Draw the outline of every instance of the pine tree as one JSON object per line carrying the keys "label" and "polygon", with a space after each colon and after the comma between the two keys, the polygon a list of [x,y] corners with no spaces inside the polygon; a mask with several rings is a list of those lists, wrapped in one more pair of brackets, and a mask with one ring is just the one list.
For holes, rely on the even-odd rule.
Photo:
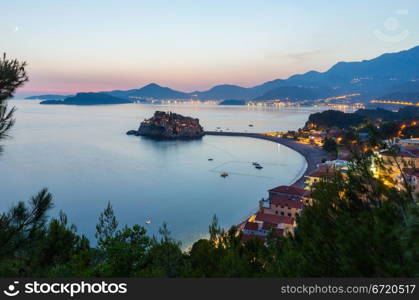
{"label": "pine tree", "polygon": [[[22,62],[22,63],[15,59],[14,60],[10,60],[6,58],[6,54],[4,54],[2,59],[0,57],[0,140],[6,138],[8,132],[14,124],[13,115],[15,111],[15,108],[9,109],[7,107],[7,99],[11,98],[17,88],[21,86],[27,81],[28,81],[28,77],[25,70],[26,62]],[[0,144],[0,151],[2,150],[2,146]]]}

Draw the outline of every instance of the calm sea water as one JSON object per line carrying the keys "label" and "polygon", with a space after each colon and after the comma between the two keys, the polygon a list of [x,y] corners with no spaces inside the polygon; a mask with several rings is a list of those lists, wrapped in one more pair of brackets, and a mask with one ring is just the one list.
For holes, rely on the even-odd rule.
{"label": "calm sea water", "polygon": [[[18,201],[25,201],[45,186],[53,193],[55,206],[51,214],[56,216],[60,209],[67,213],[69,220],[77,226],[78,232],[86,234],[94,242],[95,225],[101,211],[111,202],[121,225],[137,223],[146,226],[150,232],[155,233],[163,222],[167,223],[174,237],[181,240],[185,245],[207,234],[208,226],[214,213],[219,217],[221,225],[227,227],[241,221],[257,208],[258,200],[267,196],[267,189],[279,185],[292,183],[304,172],[306,165],[304,158],[289,148],[267,141],[238,137],[223,137],[209,136],[197,141],[155,141],[139,137],[124,135],[127,130],[136,129],[142,120],[151,116],[155,110],[172,111],[199,118],[205,129],[213,130],[218,126],[228,130],[262,132],[266,131],[295,129],[302,126],[313,109],[268,109],[241,107],[226,107],[211,105],[178,105],[174,106],[131,104],[104,106],[55,106],[39,105],[37,101],[14,100],[9,103],[19,108],[16,114],[17,122],[11,133],[12,138],[4,142],[5,151],[0,158],[0,212]],[[256,160],[265,167],[261,170],[255,170],[250,164]],[[219,177],[224,170],[231,175],[224,179]],[[149,219],[153,222],[148,225],[144,223]]]}

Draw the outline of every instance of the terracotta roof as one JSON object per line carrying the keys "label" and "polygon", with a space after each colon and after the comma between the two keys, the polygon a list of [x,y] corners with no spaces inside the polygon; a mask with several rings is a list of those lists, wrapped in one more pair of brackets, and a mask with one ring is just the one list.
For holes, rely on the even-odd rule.
{"label": "terracotta roof", "polygon": [[283,216],[268,214],[266,214],[259,212],[256,215],[256,220],[258,221],[271,223],[276,224],[283,224],[281,223],[290,224],[294,224],[294,218],[287,216]]}
{"label": "terracotta roof", "polygon": [[274,230],[279,236],[283,236],[284,234],[284,229],[280,228],[276,228],[276,225],[271,223],[265,222],[264,222],[262,227],[263,229],[268,231],[272,229],[273,227],[274,229]]}
{"label": "terracotta roof", "polygon": [[259,227],[258,229],[258,224],[254,222],[247,222],[244,227],[244,229],[248,230],[257,231],[258,231]]}
{"label": "terracotta roof", "polygon": [[301,209],[303,208],[303,204],[301,200],[298,197],[297,199],[282,195],[272,195],[270,200],[270,204],[274,205],[287,206],[291,208]]}
{"label": "terracotta roof", "polygon": [[329,167],[326,165],[320,165],[319,167],[308,175],[309,177],[324,178],[329,178],[329,179],[334,177],[334,173],[335,173],[334,169]]}
{"label": "terracotta roof", "polygon": [[264,222],[262,228],[262,229],[266,230],[270,230],[271,228],[276,227],[276,225],[272,223],[266,222]]}
{"label": "terracotta roof", "polygon": [[299,188],[292,186],[286,186],[282,185],[284,186],[279,186],[269,190],[269,193],[273,192],[276,193],[280,193],[292,195],[303,196],[305,191],[304,189]]}
{"label": "terracotta roof", "polygon": [[265,241],[266,238],[263,236],[257,235],[253,235],[243,234],[241,238],[241,242],[243,242],[243,243],[248,241],[254,238],[264,241]]}

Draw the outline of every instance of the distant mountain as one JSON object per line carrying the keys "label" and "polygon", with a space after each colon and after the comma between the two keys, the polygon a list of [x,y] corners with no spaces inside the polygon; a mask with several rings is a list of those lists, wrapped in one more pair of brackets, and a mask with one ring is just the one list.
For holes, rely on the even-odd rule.
{"label": "distant mountain", "polygon": [[27,97],[24,99],[33,100],[62,100],[68,97],[73,96],[71,95],[62,95],[49,94],[45,95],[39,95]]}
{"label": "distant mountain", "polygon": [[311,100],[328,97],[334,95],[335,91],[333,89],[326,87],[311,88],[303,87],[288,86],[284,86],[271,90],[259,97],[255,98],[255,100],[272,100],[276,99],[294,101]]}
{"label": "distant mountain", "polygon": [[389,53],[381,55],[374,59],[355,62],[340,62],[331,67],[328,71],[324,72],[310,71],[306,73],[291,76],[287,79],[278,79],[266,82],[260,85],[249,88],[231,85],[223,85],[217,86],[207,91],[194,93],[198,98],[209,99],[245,99],[264,100],[288,98],[292,100],[299,100],[312,99],[318,97],[322,98],[331,96],[356,93],[360,93],[366,99],[382,95],[383,91],[388,92],[398,87],[402,90],[415,88],[413,87],[419,83],[419,46],[407,50],[395,53]]}
{"label": "distant mountain", "polygon": [[[289,99],[294,101],[357,93],[361,94],[360,100],[368,100],[372,98],[395,93],[419,93],[419,46],[407,50],[395,53],[389,53],[381,55],[373,59],[354,62],[339,62],[325,72],[310,71],[305,73],[291,76],[287,79],[277,79],[249,88],[228,84],[218,85],[208,90],[189,93],[178,91],[152,83],[138,89],[124,90],[101,92],[121,99],[128,100],[134,97],[141,99],[197,99],[206,100],[210,99],[219,100],[235,99],[240,100],[252,100]],[[53,99],[63,99],[63,95],[42,95],[46,97],[53,96],[61,97]],[[29,98],[38,98],[42,96],[34,96]],[[53,98],[43,98],[49,101]],[[402,96],[411,97],[411,94]],[[394,94],[398,96],[403,94]]]}
{"label": "distant mountain", "polygon": [[124,91],[117,90],[108,92],[104,92],[115,97],[126,99],[130,97],[150,98],[157,99],[186,99],[191,98],[190,94],[182,92],[177,91],[169,88],[160,86],[154,83],[151,83],[139,89],[135,89]]}
{"label": "distant mountain", "polygon": [[254,87],[248,88],[243,87],[235,85],[219,85],[212,88],[206,91],[200,92],[198,91],[191,93],[195,98],[206,100],[210,99],[221,100],[237,99],[238,100],[250,100],[260,96],[267,92],[271,90],[279,87],[283,84],[283,80],[279,79],[275,79],[277,80],[270,81]]}
{"label": "distant mountain", "polygon": [[383,100],[400,101],[419,102],[419,80],[415,81],[410,81],[403,84],[392,87],[387,94],[381,95],[383,96],[378,97],[378,99]]}
{"label": "distant mountain", "polygon": [[256,95],[252,91],[252,89],[242,87],[234,85],[218,85],[206,91],[200,92],[198,91],[191,93],[195,98],[206,100],[213,99],[217,100],[234,99],[251,99]]}
{"label": "distant mountain", "polygon": [[384,95],[380,97],[379,96],[379,100],[396,101],[416,102],[415,103],[419,102],[419,92],[410,92],[412,93],[406,92],[408,93],[400,92],[394,92],[396,93],[392,93]]}
{"label": "distant mountain", "polygon": [[96,105],[115,104],[132,103],[132,101],[119,98],[103,93],[79,93],[75,96],[69,97],[63,100],[46,100],[39,103],[42,104],[51,104],[72,105]]}
{"label": "distant mountain", "polygon": [[355,62],[340,62],[336,64],[327,71],[322,73],[314,71],[311,71],[304,74],[296,75],[289,77],[283,84],[289,86],[318,87],[321,86],[326,86],[334,88],[336,92],[341,94],[350,93],[360,93],[366,96],[380,96],[382,92],[410,81],[419,79],[419,46],[407,50],[395,53],[389,53],[381,55],[374,59]]}
{"label": "distant mountain", "polygon": [[239,100],[231,99],[227,99],[229,100],[224,100],[219,103],[219,105],[246,105],[246,101],[244,100]]}

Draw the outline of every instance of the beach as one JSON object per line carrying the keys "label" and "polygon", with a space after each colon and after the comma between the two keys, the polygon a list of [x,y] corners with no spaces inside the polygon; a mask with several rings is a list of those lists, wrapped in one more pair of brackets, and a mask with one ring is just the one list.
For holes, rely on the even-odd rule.
{"label": "beach", "polygon": [[318,164],[322,162],[322,158],[323,159],[327,157],[327,153],[319,147],[294,140],[283,138],[269,136],[259,133],[232,132],[206,131],[205,134],[207,135],[224,136],[235,136],[255,138],[260,139],[267,140],[281,144],[297,152],[302,155],[305,159],[307,163],[307,167],[305,171],[300,178],[295,181],[292,185],[300,188],[304,188],[305,182],[305,176],[309,174],[316,169]]}

